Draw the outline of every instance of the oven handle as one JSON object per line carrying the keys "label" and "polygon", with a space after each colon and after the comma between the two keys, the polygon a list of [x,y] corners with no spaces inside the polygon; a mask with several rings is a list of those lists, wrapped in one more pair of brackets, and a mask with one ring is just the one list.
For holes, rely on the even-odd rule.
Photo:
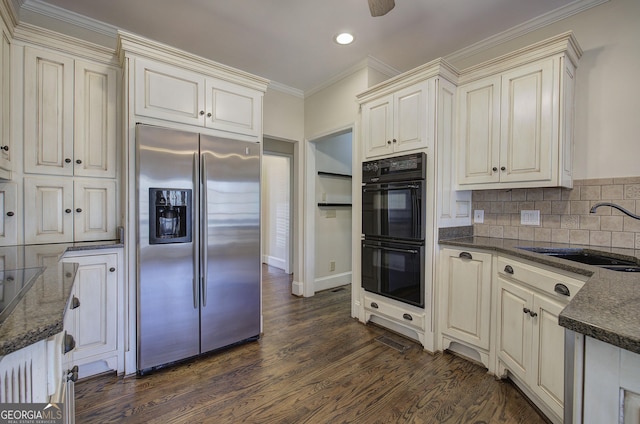
{"label": "oven handle", "polygon": [[421,188],[419,184],[405,184],[407,185],[390,186],[386,187],[374,188],[369,188],[363,187],[363,192],[374,192],[389,191],[394,190],[413,189],[417,189]]}
{"label": "oven handle", "polygon": [[371,245],[365,244],[363,243],[362,247],[367,247],[374,248],[382,250],[400,252],[405,253],[418,254],[419,252],[418,250],[412,249],[405,249],[388,247],[375,245]]}

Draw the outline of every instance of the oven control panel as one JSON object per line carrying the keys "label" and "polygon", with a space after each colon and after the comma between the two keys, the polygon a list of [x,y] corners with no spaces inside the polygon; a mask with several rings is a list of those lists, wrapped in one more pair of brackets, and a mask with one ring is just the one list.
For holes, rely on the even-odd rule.
{"label": "oven control panel", "polygon": [[424,180],[426,177],[426,154],[422,152],[418,153],[363,162],[362,167],[362,171],[363,183],[374,182],[407,181],[408,180]]}

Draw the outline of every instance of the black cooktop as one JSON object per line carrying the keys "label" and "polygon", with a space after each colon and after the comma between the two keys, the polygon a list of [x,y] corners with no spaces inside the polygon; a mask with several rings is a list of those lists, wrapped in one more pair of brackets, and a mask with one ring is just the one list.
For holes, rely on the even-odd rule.
{"label": "black cooktop", "polygon": [[40,274],[44,271],[45,267],[35,267],[33,268],[25,268],[5,270],[0,270],[0,324],[4,321],[18,303],[29,289]]}

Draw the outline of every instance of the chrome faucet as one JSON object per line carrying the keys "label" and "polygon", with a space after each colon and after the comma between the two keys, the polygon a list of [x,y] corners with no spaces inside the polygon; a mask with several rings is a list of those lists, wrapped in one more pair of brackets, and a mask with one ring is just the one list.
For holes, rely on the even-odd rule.
{"label": "chrome faucet", "polygon": [[620,206],[613,203],[603,202],[604,203],[599,203],[594,205],[590,210],[590,213],[595,213],[596,209],[602,206],[608,206],[614,208],[635,219],[636,219],[640,220],[640,215],[637,215],[631,212]]}

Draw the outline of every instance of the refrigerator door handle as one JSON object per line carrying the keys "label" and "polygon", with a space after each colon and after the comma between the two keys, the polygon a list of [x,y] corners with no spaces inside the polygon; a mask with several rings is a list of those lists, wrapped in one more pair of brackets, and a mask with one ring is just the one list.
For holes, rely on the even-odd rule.
{"label": "refrigerator door handle", "polygon": [[[192,244],[193,248],[192,261],[193,259],[193,274],[192,285],[193,299],[194,309],[198,309],[198,293],[199,271],[199,263],[197,255],[199,236],[198,232],[194,232],[195,238]],[[193,175],[192,175],[194,186],[197,191],[198,177],[198,154],[194,152],[193,159]],[[192,220],[192,225],[198,222],[199,216],[197,211],[196,213]],[[196,207],[192,209],[198,211]]]}
{"label": "refrigerator door handle", "polygon": [[201,208],[202,221],[201,228],[201,250],[200,248],[201,256],[202,272],[201,279],[202,307],[206,307],[207,297],[208,255],[208,217],[207,210],[208,206],[207,195],[207,179],[206,156],[203,152],[201,159],[201,181],[202,185],[201,202],[202,207]]}

